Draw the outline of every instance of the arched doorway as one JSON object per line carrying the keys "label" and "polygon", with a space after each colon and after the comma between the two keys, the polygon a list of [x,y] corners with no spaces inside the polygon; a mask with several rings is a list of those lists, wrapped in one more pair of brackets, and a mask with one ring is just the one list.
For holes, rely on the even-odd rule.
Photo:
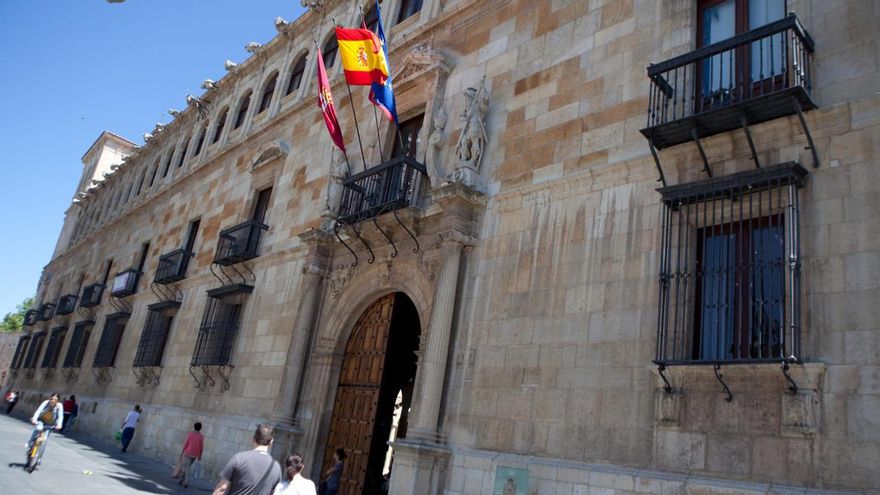
{"label": "arched doorway", "polygon": [[382,485],[390,467],[390,447],[386,444],[389,440],[405,437],[408,414],[411,402],[417,363],[416,353],[419,344],[420,326],[416,308],[407,296],[398,292],[381,297],[364,311],[353,328],[346,347],[323,464],[322,475],[332,466],[332,454],[338,448],[344,448],[348,456],[341,480],[339,495],[369,495],[382,493]]}

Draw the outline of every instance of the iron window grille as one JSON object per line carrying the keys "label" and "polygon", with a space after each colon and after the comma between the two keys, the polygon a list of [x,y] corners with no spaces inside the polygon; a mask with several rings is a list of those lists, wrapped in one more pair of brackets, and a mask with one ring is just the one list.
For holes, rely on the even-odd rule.
{"label": "iron window grille", "polygon": [[95,322],[89,321],[81,321],[74,324],[74,329],[63,364],[63,368],[80,368],[82,363],[83,357]]}
{"label": "iron window grille", "polygon": [[185,278],[189,260],[194,254],[184,248],[180,248],[161,256],[159,259],[154,282],[162,285],[176,282]]}
{"label": "iron window grille", "polygon": [[83,290],[82,296],[80,300],[80,307],[87,308],[98,306],[100,304],[105,286],[99,282],[85,287]]}
{"label": "iron window grille", "polygon": [[67,331],[67,327],[57,327],[52,330],[40,368],[56,368],[62,345]]}
{"label": "iron window grille", "polygon": [[647,125],[641,132],[658,150],[692,140],[694,129],[699,129],[701,138],[741,127],[743,114],[748,114],[750,125],[793,114],[797,111],[817,108],[812,98],[811,59],[815,43],[793,13],[782,19],[648,67],[650,81]]}
{"label": "iron window grille", "polygon": [[660,264],[656,365],[694,364],[722,364],[768,362],[795,362],[800,360],[799,215],[798,188],[802,186],[807,171],[795,162],[729,176],[659,189],[663,199],[663,223]]}
{"label": "iron window grille", "polygon": [[100,338],[93,362],[93,368],[102,368],[113,367],[122,338],[124,329],[129,316],[131,316],[127,313],[116,313],[107,316],[104,328]]}
{"label": "iron window grille", "polygon": [[111,290],[111,296],[118,298],[126,297],[136,293],[140,272],[135,268],[131,268],[116,274],[114,278]]}
{"label": "iron window grille", "polygon": [[268,226],[255,220],[250,220],[224,230],[220,232],[217,248],[214,258],[214,263],[223,266],[227,266],[258,257],[258,250],[262,231],[268,230]]}
{"label": "iron window grille", "polygon": [[208,297],[205,312],[201,323],[191,364],[193,366],[226,366],[230,364],[232,351],[239,327],[243,304],[243,299],[239,296],[231,297]]}
{"label": "iron window grille", "polygon": [[38,307],[37,312],[37,321],[49,321],[53,317],[55,310],[56,305],[52,303],[44,303]]}
{"label": "iron window grille", "polygon": [[23,325],[27,326],[31,326],[35,324],[38,320],[38,311],[35,309],[31,309],[25,312],[24,318]]}
{"label": "iron window grille", "polygon": [[20,337],[10,366],[11,369],[20,369],[23,363],[26,352],[30,339],[30,335],[25,335]]}
{"label": "iron window grille", "polygon": [[32,369],[36,367],[36,363],[42,350],[43,342],[46,336],[46,331],[43,331],[32,334],[32,339],[23,368]]}
{"label": "iron window grille", "polygon": [[76,308],[77,299],[78,299],[76,294],[68,294],[59,298],[57,306],[55,311],[57,315],[67,315],[72,313]]}
{"label": "iron window grille", "polygon": [[156,367],[161,366],[163,356],[167,340],[173,317],[173,313],[167,311],[150,309],[148,313],[145,325],[138,346],[134,360],[133,367],[137,368],[144,367]]}
{"label": "iron window grille", "polygon": [[391,159],[381,164],[349,177],[343,181],[343,190],[338,219],[339,223],[350,224],[376,217],[384,213],[414,205],[419,197],[422,184],[422,177],[426,175],[425,167],[413,158],[403,155]]}

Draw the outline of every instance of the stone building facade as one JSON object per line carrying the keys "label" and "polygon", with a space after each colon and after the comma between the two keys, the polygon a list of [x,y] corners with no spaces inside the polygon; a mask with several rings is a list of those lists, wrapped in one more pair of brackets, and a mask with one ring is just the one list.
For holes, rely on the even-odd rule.
{"label": "stone building facade", "polygon": [[107,437],[135,401],[146,410],[132,449],[171,462],[192,422],[205,423],[207,471],[215,474],[232,452],[245,448],[257,421],[278,424],[275,452],[302,451],[315,478],[335,447],[350,450],[344,493],[376,493],[390,468],[390,493],[754,493],[829,490],[877,493],[880,486],[880,202],[880,108],[876,1],[546,0],[386,0],[383,5],[401,132],[374,118],[364,87],[351,88],[364,143],[357,147],[351,107],[340,69],[326,54],[335,101],[349,149],[347,161],[332,145],[315,104],[315,39],[332,55],[331,21],[360,25],[359,1],[317,1],[294,23],[276,22],[280,34],[207,90],[90,188],[81,184],[58,248],[40,281],[37,310],[12,366],[28,407],[50,389],[76,393],[83,403],[80,426]]}

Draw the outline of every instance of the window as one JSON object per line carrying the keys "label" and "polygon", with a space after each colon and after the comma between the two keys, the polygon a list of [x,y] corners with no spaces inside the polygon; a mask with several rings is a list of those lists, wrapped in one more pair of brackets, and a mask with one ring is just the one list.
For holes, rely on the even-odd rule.
{"label": "window", "polygon": [[375,33],[377,31],[379,19],[377,3],[371,2],[371,5],[364,15],[363,22],[366,27],[371,31]]}
{"label": "window", "polygon": [[144,171],[141,175],[139,180],[137,182],[137,186],[135,194],[136,196],[140,194],[144,183],[146,180],[147,170],[144,170]]}
{"label": "window", "polygon": [[323,55],[323,60],[325,67],[328,71],[332,67],[335,62],[336,57],[338,48],[337,40],[335,36],[331,36],[327,41],[322,49]]}
{"label": "window", "polygon": [[75,323],[74,330],[63,364],[63,368],[77,368],[81,367],[82,361],[91,332],[94,323],[90,321],[83,321]]}
{"label": "window", "polygon": [[216,143],[220,140],[223,130],[225,123],[227,117],[228,109],[224,109],[220,115],[217,121],[214,135],[212,140],[212,144]]}
{"label": "window", "polygon": [[152,188],[154,184],[157,173],[160,166],[160,162],[157,161],[153,169],[148,187],[148,188]]}
{"label": "window", "polygon": [[197,140],[195,148],[193,154],[193,156],[198,156],[201,150],[207,132],[207,128],[206,128],[201,131]]}
{"label": "window", "polygon": [[264,87],[259,107],[258,108],[258,113],[262,113],[264,111],[268,109],[271,103],[275,88],[277,79],[277,73],[273,73],[268,81]]}
{"label": "window", "polygon": [[190,142],[190,138],[187,138],[185,141],[180,154],[177,165],[178,168],[182,167],[184,163],[186,155]]}
{"label": "window", "polygon": [[196,239],[200,225],[200,219],[197,219],[190,222],[186,240],[185,249],[190,253],[194,253],[194,247]]}
{"label": "window", "polygon": [[423,119],[423,115],[419,115],[400,124],[399,132],[395,139],[392,153],[392,157],[396,157],[404,155],[415,157],[416,153],[416,141],[421,130]]}
{"label": "window", "polygon": [[32,334],[32,339],[23,368],[32,369],[36,367],[36,363],[41,353],[44,340],[46,336],[46,331],[43,331]]}
{"label": "window", "polygon": [[[701,83],[698,106],[702,108],[728,104],[733,100],[743,99],[745,92],[752,96],[756,89],[760,92],[772,90],[774,78],[781,76],[785,69],[783,59],[786,42],[784,32],[753,42],[749,48],[727,50],[705,59],[699,68]],[[785,0],[702,0],[698,2],[697,39],[698,48],[710,45],[758,28],[785,16],[786,8]]]}
{"label": "window", "polygon": [[660,189],[664,199],[664,221],[661,259],[657,362],[666,364],[778,361],[795,358],[799,353],[799,339],[798,192],[805,170],[796,164],[788,164]]}
{"label": "window", "polygon": [[233,129],[237,129],[243,124],[246,117],[250,102],[252,94],[250,90],[240,101]]}
{"label": "window", "polygon": [[41,368],[56,368],[65,335],[67,331],[67,327],[58,327],[53,329],[47,346],[47,349],[41,364]]}
{"label": "window", "polygon": [[236,297],[229,300],[209,297],[201,325],[198,333],[196,345],[191,364],[192,366],[213,365],[223,366],[230,363],[233,346],[237,333],[242,310],[242,304]]}
{"label": "window", "polygon": [[397,21],[399,23],[417,13],[421,10],[422,6],[422,0],[402,0],[400,9]]}
{"label": "window", "polygon": [[133,363],[133,367],[156,367],[161,366],[168,334],[174,314],[159,310],[149,310],[143,332],[141,336]]}
{"label": "window", "polygon": [[172,163],[175,150],[173,149],[172,149],[167,158],[167,160],[164,169],[163,168],[162,178],[166,177],[168,173]]}
{"label": "window", "polygon": [[113,367],[126,323],[128,318],[128,314],[115,314],[107,317],[103,331],[99,341],[93,362],[93,368],[98,368]]}
{"label": "window", "polygon": [[258,223],[265,223],[266,214],[268,209],[272,191],[272,187],[271,187],[258,191],[254,204],[254,208],[251,219]]}
{"label": "window", "polygon": [[306,61],[306,56],[304,53],[297,61],[292,68],[291,73],[286,91],[288,95],[299,89],[305,71]]}
{"label": "window", "polygon": [[20,337],[10,366],[11,369],[18,369],[22,367],[23,362],[30,339],[30,335],[25,335]]}

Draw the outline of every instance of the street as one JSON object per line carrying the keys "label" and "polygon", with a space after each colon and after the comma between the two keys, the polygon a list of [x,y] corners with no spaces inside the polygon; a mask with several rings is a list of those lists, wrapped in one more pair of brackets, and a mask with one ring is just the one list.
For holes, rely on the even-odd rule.
{"label": "street", "polygon": [[98,443],[78,435],[75,430],[69,435],[53,433],[47,446],[42,465],[29,475],[23,468],[25,457],[25,445],[32,430],[30,424],[5,415],[0,416],[0,494],[55,494],[74,495],[159,493],[164,494],[188,493],[201,494],[210,492],[210,483],[201,482],[198,487],[181,488],[171,476],[170,467],[139,455],[121,453],[116,445]]}

